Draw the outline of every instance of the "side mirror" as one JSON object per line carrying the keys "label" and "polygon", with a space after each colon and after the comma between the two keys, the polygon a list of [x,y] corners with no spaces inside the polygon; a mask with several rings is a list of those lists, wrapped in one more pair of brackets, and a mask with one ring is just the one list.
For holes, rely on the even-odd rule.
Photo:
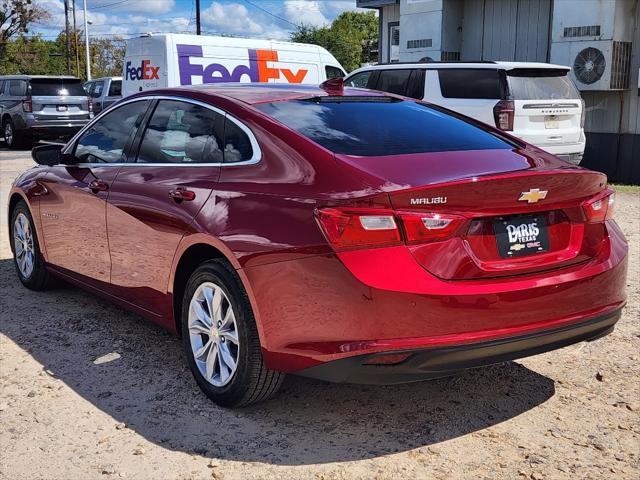
{"label": "side mirror", "polygon": [[62,150],[65,145],[51,144],[36,146],[32,150],[32,157],[35,162],[40,165],[52,166],[62,164],[72,164],[73,160],[72,156],[67,154],[63,154]]}

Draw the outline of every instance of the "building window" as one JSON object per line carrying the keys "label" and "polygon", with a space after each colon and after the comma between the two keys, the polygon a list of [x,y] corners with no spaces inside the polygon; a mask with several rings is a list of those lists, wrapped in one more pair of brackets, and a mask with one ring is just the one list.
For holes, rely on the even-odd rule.
{"label": "building window", "polygon": [[389,63],[395,63],[399,62],[400,58],[400,29],[399,22],[392,22],[388,24],[389,32]]}

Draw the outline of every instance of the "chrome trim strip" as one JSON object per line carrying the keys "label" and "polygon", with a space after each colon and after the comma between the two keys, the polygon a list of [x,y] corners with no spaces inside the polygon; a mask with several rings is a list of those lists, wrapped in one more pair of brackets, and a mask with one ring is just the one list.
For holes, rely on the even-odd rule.
{"label": "chrome trim strip", "polygon": [[[253,155],[249,160],[239,162],[227,163],[147,163],[129,162],[107,163],[78,163],[73,165],[82,167],[129,166],[134,166],[138,167],[147,166],[154,167],[165,166],[196,167],[224,167],[242,166],[256,164],[260,162],[262,158],[262,153],[256,138],[251,129],[238,119],[232,115],[212,105],[196,100],[184,97],[163,95],[156,95],[154,96],[146,96],[122,101],[114,108],[119,108],[124,105],[138,101],[152,100],[170,100],[181,101],[201,106],[222,115],[230,120],[246,133],[249,138],[252,147]],[[83,133],[106,114],[114,110],[113,108],[109,108],[102,111],[73,136],[61,153],[69,153],[71,147]]]}

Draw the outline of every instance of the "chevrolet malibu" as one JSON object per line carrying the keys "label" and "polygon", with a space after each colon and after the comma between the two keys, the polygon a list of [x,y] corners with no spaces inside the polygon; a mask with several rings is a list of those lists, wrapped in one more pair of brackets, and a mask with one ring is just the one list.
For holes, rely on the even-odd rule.
{"label": "chevrolet malibu", "polygon": [[470,368],[527,356],[604,336],[613,330],[625,301],[627,243],[613,219],[614,195],[603,174],[576,167],[498,130],[437,106],[384,93],[348,88],[333,79],[322,86],[223,85],[157,90],[130,96],[90,122],[66,146],[44,145],[32,151],[38,165],[17,178],[10,193],[8,219],[18,279],[29,289],[46,289],[57,277],[109,299],[181,335],[188,364],[200,388],[218,405],[239,407],[273,396],[287,373],[338,382],[388,384],[436,378]]}

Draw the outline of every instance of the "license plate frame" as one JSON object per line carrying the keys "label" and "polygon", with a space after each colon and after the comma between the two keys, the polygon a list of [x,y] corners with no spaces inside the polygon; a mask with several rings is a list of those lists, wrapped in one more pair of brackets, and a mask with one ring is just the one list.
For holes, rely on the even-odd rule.
{"label": "license plate frame", "polygon": [[501,218],[494,221],[493,227],[498,253],[501,258],[512,258],[535,255],[541,253],[548,252],[550,247],[549,240],[547,219],[545,215],[525,215],[515,217]]}
{"label": "license plate frame", "polygon": [[559,121],[558,117],[555,115],[548,115],[544,117],[545,129],[558,129],[560,128]]}
{"label": "license plate frame", "polygon": [[56,109],[57,109],[58,112],[67,112],[68,110],[68,106],[66,105],[57,105]]}

